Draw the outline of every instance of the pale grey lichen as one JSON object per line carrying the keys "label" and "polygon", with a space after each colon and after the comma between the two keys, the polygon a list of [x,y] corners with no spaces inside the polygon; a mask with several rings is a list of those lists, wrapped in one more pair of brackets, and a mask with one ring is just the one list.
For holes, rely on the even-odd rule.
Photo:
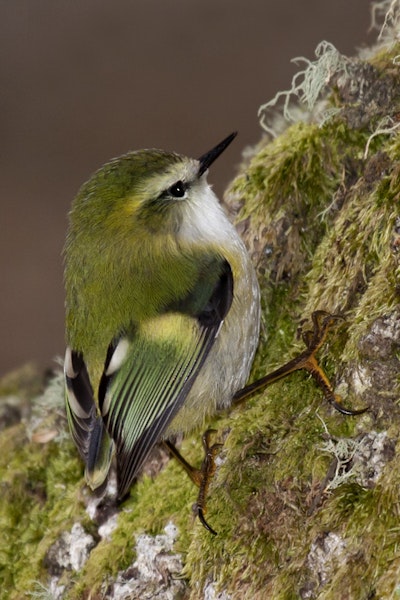
{"label": "pale grey lichen", "polygon": [[80,522],[74,524],[69,532],[64,532],[56,542],[51,547],[47,553],[45,563],[51,576],[47,585],[37,582],[33,582],[33,589],[30,593],[30,596],[36,598],[58,600],[64,597],[66,587],[62,582],[62,577],[65,571],[73,571],[77,572],[81,571],[85,564],[93,547],[96,545],[94,538],[86,532]]}
{"label": "pale grey lichen", "polygon": [[[325,585],[330,578],[333,571],[340,563],[344,563],[346,558],[346,542],[341,536],[334,532],[330,532],[325,535],[321,535],[312,543],[310,551],[307,558],[307,564],[311,572],[316,575],[321,586]],[[313,597],[304,595],[302,597]]]}
{"label": "pale grey lichen", "polygon": [[229,600],[231,599],[231,595],[230,595],[225,591],[218,592],[215,588],[215,583],[210,581],[205,584],[204,589],[204,600]]}
{"label": "pale grey lichen", "polygon": [[174,552],[174,546],[178,533],[176,526],[170,521],[164,529],[164,534],[153,536],[145,534],[137,536],[135,549],[136,557],[131,566],[124,571],[119,573],[115,581],[109,585],[103,597],[110,600],[132,600],[138,598],[142,600],[175,600],[185,589],[185,583],[179,577],[182,567],[182,559],[179,553]]}
{"label": "pale grey lichen", "polygon": [[398,38],[400,22],[400,0],[381,0],[372,3],[371,10],[371,29],[375,29],[379,30],[378,40],[384,41],[393,40],[394,35]]}
{"label": "pale grey lichen", "polygon": [[396,131],[400,127],[400,123],[394,123],[393,119],[390,115],[386,115],[380,120],[375,129],[368,139],[367,142],[364,153],[363,158],[365,160],[367,159],[370,145],[371,141],[378,135],[390,135]]}
{"label": "pale grey lichen", "polygon": [[108,541],[111,541],[112,533],[117,527],[118,513],[116,512],[109,517],[98,529],[98,533],[101,538]]}
{"label": "pale grey lichen", "polygon": [[[267,121],[270,110],[277,105],[277,104],[283,98],[283,116],[287,121],[294,122],[299,120],[298,115],[293,113],[293,106],[290,104],[296,99],[310,111],[314,108],[323,91],[330,82],[333,76],[347,76],[347,66],[350,60],[340,53],[331,42],[321,41],[314,52],[318,60],[312,61],[304,57],[296,57],[291,60],[296,64],[302,62],[306,62],[306,67],[294,75],[292,79],[291,86],[289,90],[278,92],[272,99],[260,106],[258,113],[261,125],[265,131],[276,137],[276,133]],[[321,121],[326,121],[326,113]]]}
{"label": "pale grey lichen", "polygon": [[64,532],[56,543],[50,549],[47,555],[47,560],[49,563],[51,558],[51,567],[54,572],[62,573],[64,569],[78,572],[82,569],[89,556],[91,550],[96,544],[94,538],[86,532],[80,523],[75,523],[72,527],[70,532]]}
{"label": "pale grey lichen", "polygon": [[334,468],[334,474],[327,483],[324,492],[331,491],[348,482],[354,482],[364,488],[371,488],[376,484],[386,465],[393,458],[395,450],[394,449],[395,443],[388,436],[387,431],[380,432],[372,431],[357,438],[340,438],[336,439],[330,436],[321,448],[322,451],[333,455],[335,463]]}
{"label": "pale grey lichen", "polygon": [[65,585],[58,585],[58,578],[54,577],[47,586],[44,585],[40,582],[34,582],[34,587],[33,591],[27,593],[29,597],[41,600],[58,600],[62,598],[64,594],[65,590]]}

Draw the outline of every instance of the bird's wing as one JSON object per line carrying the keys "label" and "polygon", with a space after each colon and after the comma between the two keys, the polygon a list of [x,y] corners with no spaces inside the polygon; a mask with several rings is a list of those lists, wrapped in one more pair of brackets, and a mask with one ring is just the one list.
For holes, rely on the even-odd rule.
{"label": "bird's wing", "polygon": [[116,447],[119,497],[123,497],[129,489],[154,445],[159,441],[171,421],[184,402],[217,336],[222,323],[230,307],[233,296],[233,281],[231,269],[225,260],[200,310],[192,308],[196,305],[196,288],[187,299],[138,327],[131,336],[122,336],[110,346],[104,371],[99,390],[99,404],[105,426]]}

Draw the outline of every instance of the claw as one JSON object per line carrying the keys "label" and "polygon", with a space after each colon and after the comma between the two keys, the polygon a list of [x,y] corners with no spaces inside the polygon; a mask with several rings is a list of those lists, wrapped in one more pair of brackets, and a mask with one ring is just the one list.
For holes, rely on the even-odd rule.
{"label": "claw", "polygon": [[203,510],[200,506],[196,505],[197,515],[201,523],[207,531],[208,530],[212,535],[217,535],[217,533],[207,522],[204,516],[204,514]]}
{"label": "claw", "polygon": [[223,444],[217,443],[210,445],[210,441],[211,435],[216,431],[213,429],[209,429],[202,435],[202,442],[204,450],[204,457],[202,465],[200,469],[191,466],[172,443],[167,440],[164,443],[170,452],[180,463],[186,471],[191,479],[199,488],[197,500],[194,506],[194,511],[202,524],[210,533],[217,536],[217,533],[207,522],[204,515],[206,508],[206,499],[210,482],[216,470],[215,458],[219,450]]}
{"label": "claw", "polygon": [[361,409],[352,409],[344,407],[341,403],[340,397],[334,394],[332,398],[327,398],[329,402],[337,411],[343,415],[348,416],[354,416],[362,414],[369,410],[369,406]]}

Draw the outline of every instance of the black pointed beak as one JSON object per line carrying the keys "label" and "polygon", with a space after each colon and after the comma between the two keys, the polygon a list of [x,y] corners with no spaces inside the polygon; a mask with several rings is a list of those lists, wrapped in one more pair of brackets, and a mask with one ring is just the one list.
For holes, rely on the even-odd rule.
{"label": "black pointed beak", "polygon": [[198,175],[198,177],[201,177],[209,167],[216,159],[230,144],[236,136],[238,132],[234,132],[226,138],[211,150],[202,155],[198,160],[200,164]]}

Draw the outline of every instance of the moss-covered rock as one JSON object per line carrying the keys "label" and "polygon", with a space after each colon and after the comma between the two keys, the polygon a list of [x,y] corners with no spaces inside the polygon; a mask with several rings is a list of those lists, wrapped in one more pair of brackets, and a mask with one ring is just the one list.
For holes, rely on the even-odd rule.
{"label": "moss-covered rock", "polygon": [[[93,499],[82,483],[82,466],[67,433],[61,378],[58,374],[40,394],[35,378],[25,372],[0,384],[0,529],[0,597],[13,600],[28,597],[59,598],[131,598],[334,599],[400,598],[399,514],[400,510],[400,390],[400,129],[396,129],[400,112],[399,45],[387,42],[367,58],[337,61],[337,71],[331,73],[325,99],[274,138],[263,137],[224,197],[250,250],[259,275],[263,306],[263,327],[251,379],[257,378],[295,355],[302,347],[297,328],[318,308],[343,316],[320,353],[322,362],[348,407],[370,407],[367,413],[352,417],[342,416],[323,400],[323,396],[308,375],[298,372],[253,397],[246,405],[210,423],[224,444],[209,495],[207,519],[219,535],[211,536],[193,517],[191,509],[197,493],[179,466],[171,460],[160,473],[158,465],[168,461],[162,453],[154,456],[145,474],[132,490],[130,498],[117,508],[110,499]],[[181,451],[194,464],[202,459],[199,433],[183,441]]]}

